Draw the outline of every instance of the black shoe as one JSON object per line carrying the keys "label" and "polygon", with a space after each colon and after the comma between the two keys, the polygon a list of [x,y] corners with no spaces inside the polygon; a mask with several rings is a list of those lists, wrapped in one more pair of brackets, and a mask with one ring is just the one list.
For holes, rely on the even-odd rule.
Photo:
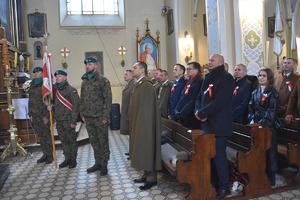
{"label": "black shoe", "polygon": [[125,153],[126,156],[129,156],[129,153]]}
{"label": "black shoe", "polygon": [[232,193],[229,191],[231,190],[227,190],[222,189],[218,190],[216,197],[218,199],[224,198],[226,196]]}
{"label": "black shoe", "polygon": [[153,187],[153,186],[157,185],[157,181],[151,182],[146,181],[144,185],[139,187],[140,190],[147,190]]}
{"label": "black shoe", "polygon": [[45,163],[47,164],[51,164],[53,162],[53,158],[52,157],[50,158],[48,157]]}
{"label": "black shoe", "polygon": [[144,177],[137,179],[132,180],[136,183],[142,183],[146,182],[146,178],[142,178]]}
{"label": "black shoe", "polygon": [[91,173],[101,169],[101,164],[94,164],[93,166],[87,169],[87,173]]}
{"label": "black shoe", "polygon": [[108,171],[107,166],[102,166],[100,172],[101,170],[100,175],[103,176],[107,175]]}
{"label": "black shoe", "polygon": [[63,168],[68,166],[70,162],[70,160],[64,160],[60,165],[59,163],[59,168]]}
{"label": "black shoe", "polygon": [[77,161],[75,160],[70,160],[69,164],[69,168],[75,168],[77,165]]}
{"label": "black shoe", "polygon": [[47,159],[47,155],[43,154],[43,155],[39,160],[38,158],[37,163],[41,163],[46,161]]}

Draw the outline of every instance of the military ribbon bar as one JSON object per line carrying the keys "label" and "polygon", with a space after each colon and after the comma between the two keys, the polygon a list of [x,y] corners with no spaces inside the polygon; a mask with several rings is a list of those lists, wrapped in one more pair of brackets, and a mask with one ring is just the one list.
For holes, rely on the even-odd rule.
{"label": "military ribbon bar", "polygon": [[188,95],[190,87],[190,85],[187,85],[186,92],[185,90],[185,95]]}
{"label": "military ribbon bar", "polygon": [[212,92],[213,84],[211,84],[208,86],[209,92],[208,90],[209,93],[209,97],[212,98]]}
{"label": "military ribbon bar", "polygon": [[236,96],[237,96],[239,87],[238,85],[234,90],[233,95]]}
{"label": "military ribbon bar", "polygon": [[262,106],[267,98],[267,94],[263,94],[261,101],[260,105],[261,104]]}
{"label": "military ribbon bar", "polygon": [[73,108],[73,105],[67,100],[62,96],[58,90],[56,90],[56,95],[59,101],[66,107],[70,110],[74,109]]}
{"label": "military ribbon bar", "polygon": [[286,84],[287,85],[290,92],[293,90],[293,87],[290,82],[291,81],[287,81]]}

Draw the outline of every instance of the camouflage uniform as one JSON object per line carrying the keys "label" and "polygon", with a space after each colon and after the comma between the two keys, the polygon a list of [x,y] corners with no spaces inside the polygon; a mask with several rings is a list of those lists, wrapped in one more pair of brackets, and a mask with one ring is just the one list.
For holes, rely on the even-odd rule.
{"label": "camouflage uniform", "polygon": [[[86,127],[89,135],[89,139],[94,151],[95,163],[102,166],[106,166],[109,159],[110,154],[108,138],[108,125],[110,114],[112,99],[111,89],[109,80],[105,77],[101,75],[96,71],[94,76],[89,80],[86,72],[82,77],[81,94],[80,110],[81,116],[85,118],[86,123]],[[107,124],[102,124],[102,120],[107,120]]]}
{"label": "camouflage uniform", "polygon": [[[54,117],[56,121],[56,126],[61,143],[65,160],[76,160],[78,147],[77,140],[77,134],[76,136],[75,128],[71,128],[71,124],[76,126],[76,121],[78,117],[79,113],[79,108],[80,100],[76,89],[69,85],[69,84],[66,80],[63,85],[59,88],[57,83],[55,84],[54,101]],[[56,90],[58,90],[61,95],[68,101],[72,104],[73,108],[72,110],[69,109],[64,105],[60,102],[56,95]]]}
{"label": "camouflage uniform", "polygon": [[48,118],[49,120],[49,111],[48,111],[46,106],[43,102],[42,91],[42,82],[41,82],[36,85],[33,83],[35,83],[35,79],[34,79],[30,82],[29,95],[29,101],[28,105],[29,111],[28,115],[33,118],[32,119],[33,128],[35,132],[39,136],[40,140],[41,147],[44,155],[45,155],[49,158],[52,158],[52,144],[51,139],[50,128],[49,123],[45,124],[44,125],[43,118]]}

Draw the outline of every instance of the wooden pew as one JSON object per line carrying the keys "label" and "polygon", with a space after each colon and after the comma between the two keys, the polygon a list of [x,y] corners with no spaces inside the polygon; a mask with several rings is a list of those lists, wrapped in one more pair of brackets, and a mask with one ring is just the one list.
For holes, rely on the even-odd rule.
{"label": "wooden pew", "polygon": [[295,120],[289,125],[285,123],[284,124],[284,120],[282,120],[283,127],[278,129],[277,130],[278,152],[279,153],[278,160],[280,162],[285,162],[290,166],[294,168],[298,171],[295,177],[293,177],[293,184],[297,184],[296,185],[300,184],[299,167],[300,169],[300,132],[299,134],[300,126],[300,121]]}
{"label": "wooden pew", "polygon": [[[270,147],[270,132],[269,128],[260,128],[259,124],[245,125],[233,123],[234,128],[233,135],[228,138],[228,144],[227,153],[229,160],[234,160],[237,168],[240,173],[247,173],[249,180],[247,185],[244,189],[244,195],[248,196],[256,196],[270,190],[270,183],[266,173],[266,152]],[[233,159],[231,153],[234,153]]]}
{"label": "wooden pew", "polygon": [[[166,139],[167,143],[162,145],[162,161],[165,168],[174,176],[175,176],[180,183],[186,183],[190,184],[191,188],[191,193],[185,199],[190,200],[215,199],[216,194],[215,189],[211,184],[211,160],[215,155],[215,136],[210,134],[204,135],[201,130],[190,130],[175,122],[164,118],[162,118],[162,123],[161,128],[162,134],[162,138]],[[176,165],[175,169],[170,162],[170,156],[176,154],[176,152],[182,152],[187,152],[185,153],[189,156],[189,160],[177,160]]]}

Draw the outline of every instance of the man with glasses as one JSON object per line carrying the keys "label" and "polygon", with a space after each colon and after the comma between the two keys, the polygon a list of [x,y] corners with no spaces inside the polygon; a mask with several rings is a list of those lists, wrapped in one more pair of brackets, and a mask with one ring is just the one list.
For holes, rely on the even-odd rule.
{"label": "man with glasses", "polygon": [[200,128],[199,121],[195,118],[194,113],[194,107],[196,98],[202,85],[203,80],[200,74],[201,70],[201,65],[197,62],[191,62],[187,64],[186,72],[188,79],[188,80],[183,89],[178,103],[175,109],[175,114],[178,119],[178,123],[179,121],[185,127],[193,129]]}

